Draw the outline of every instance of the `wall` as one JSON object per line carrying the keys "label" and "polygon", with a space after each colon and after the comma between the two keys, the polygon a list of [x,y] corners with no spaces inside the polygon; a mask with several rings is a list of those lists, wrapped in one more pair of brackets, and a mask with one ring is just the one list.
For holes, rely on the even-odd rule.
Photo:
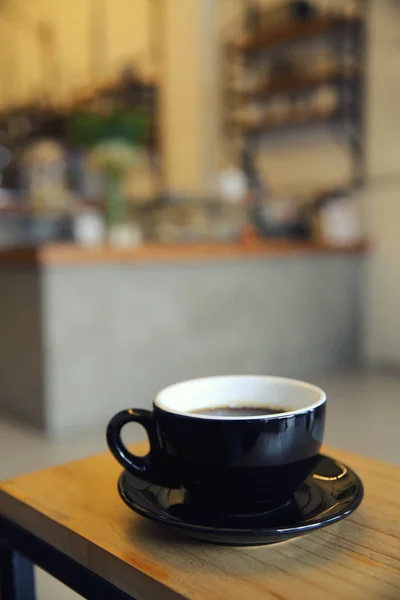
{"label": "wall", "polygon": [[[28,0],[11,0],[0,7],[0,34],[6,42],[1,58],[0,103],[10,104],[23,101],[44,91],[53,97],[64,98],[71,89],[86,85],[94,78],[105,78],[133,57],[148,72],[152,73],[158,66],[154,50],[162,62],[160,79],[163,97],[160,121],[162,132],[164,180],[169,191],[197,196],[211,193],[215,185],[215,170],[218,126],[216,108],[219,89],[216,78],[216,38],[214,34],[216,1],[212,0],[70,0],[36,0],[34,5]],[[56,44],[53,52],[46,53],[47,79],[43,82],[40,52],[36,39],[37,26],[39,22],[49,23],[55,32]],[[97,36],[94,55],[91,51],[91,41]]]}
{"label": "wall", "polygon": [[371,179],[364,195],[363,202],[368,233],[372,248],[369,264],[365,308],[365,356],[368,363],[387,363],[400,366],[400,328],[398,314],[400,303],[400,236],[399,232],[400,214],[400,106],[399,102],[400,86],[400,3],[389,0],[377,0],[371,4],[370,34],[371,47],[370,52],[369,85],[368,138],[368,167]]}
{"label": "wall", "polygon": [[[53,95],[63,96],[69,89],[87,84],[94,77],[106,77],[111,74],[128,59],[138,57],[145,68],[149,68],[149,43],[148,0],[33,0],[10,0],[0,6],[0,33],[2,40],[0,102],[9,103],[23,101],[43,90],[43,82],[40,51],[37,41],[37,27],[40,22],[48,23],[54,30],[56,41],[54,50],[46,56],[47,71],[51,75],[45,83],[45,89]],[[91,51],[91,37],[96,30],[101,34],[102,22],[106,23],[106,33],[97,44],[95,60]]]}
{"label": "wall", "polygon": [[165,185],[171,193],[194,196],[207,195],[213,192],[215,181],[216,153],[219,127],[216,108],[219,96],[217,62],[216,0],[165,0],[163,12],[164,20],[164,36],[161,87],[161,120]]}
{"label": "wall", "polygon": [[400,295],[400,238],[399,234],[400,212],[400,182],[372,186],[365,192],[363,200],[368,226],[368,234],[371,245],[371,254],[369,258],[365,291],[365,331],[364,350],[366,363],[371,364],[400,366],[400,332],[399,317]]}

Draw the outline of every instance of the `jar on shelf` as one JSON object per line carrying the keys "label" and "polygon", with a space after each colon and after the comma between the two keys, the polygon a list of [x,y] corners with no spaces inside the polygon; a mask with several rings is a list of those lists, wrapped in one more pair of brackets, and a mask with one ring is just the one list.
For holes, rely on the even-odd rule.
{"label": "jar on shelf", "polygon": [[331,85],[326,85],[321,87],[315,91],[312,97],[312,106],[314,114],[323,117],[332,115],[339,106],[339,95],[338,91],[335,86]]}

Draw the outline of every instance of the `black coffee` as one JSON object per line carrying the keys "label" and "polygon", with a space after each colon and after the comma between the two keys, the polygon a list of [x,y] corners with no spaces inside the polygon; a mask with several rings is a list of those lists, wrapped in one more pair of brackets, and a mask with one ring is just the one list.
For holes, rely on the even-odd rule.
{"label": "black coffee", "polygon": [[189,411],[192,414],[220,417],[252,417],[273,415],[280,413],[289,412],[293,409],[274,406],[275,407],[264,406],[260,407],[244,406],[220,406],[216,407],[207,407],[207,408]]}

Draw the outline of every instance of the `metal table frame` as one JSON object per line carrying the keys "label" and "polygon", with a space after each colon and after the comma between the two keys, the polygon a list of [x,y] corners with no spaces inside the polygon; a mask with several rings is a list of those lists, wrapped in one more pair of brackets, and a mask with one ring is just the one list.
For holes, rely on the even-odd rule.
{"label": "metal table frame", "polygon": [[102,597],[108,600],[133,600],[132,597],[123,592],[96,574],[29,532],[7,520],[0,517],[0,600],[35,600],[34,564],[39,567],[83,597],[89,600],[97,600]]}

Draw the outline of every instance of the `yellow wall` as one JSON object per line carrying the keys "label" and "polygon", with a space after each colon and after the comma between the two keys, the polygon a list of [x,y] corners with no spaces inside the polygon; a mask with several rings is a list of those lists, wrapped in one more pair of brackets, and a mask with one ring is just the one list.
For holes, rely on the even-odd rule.
{"label": "yellow wall", "polygon": [[51,25],[55,32],[56,44],[54,55],[48,58],[48,64],[54,68],[54,74],[47,86],[49,92],[63,96],[71,89],[88,83],[88,79],[93,77],[93,63],[90,48],[92,15],[95,7],[98,15],[103,11],[107,25],[107,35],[103,42],[99,44],[97,53],[99,70],[98,76],[107,76],[115,73],[115,68],[123,65],[131,58],[137,58],[146,69],[149,65],[149,25],[147,17],[148,0],[11,0],[0,7],[0,34],[2,38],[2,53],[0,65],[0,102],[7,103],[22,101],[41,91],[43,86],[39,48],[36,36],[36,30],[38,22],[44,22]]}
{"label": "yellow wall", "polygon": [[[131,58],[138,59],[145,72],[152,71],[155,65],[151,63],[152,26],[158,34],[163,64],[161,79],[163,99],[160,117],[164,150],[163,167],[166,185],[170,191],[194,194],[209,193],[215,182],[215,170],[218,129],[217,112],[219,93],[216,66],[217,50],[210,32],[216,25],[214,10],[217,4],[214,0],[161,0],[158,4],[160,15],[157,23],[150,22],[149,6],[156,4],[148,0],[10,0],[4,6],[0,5],[0,33],[3,41],[0,62],[0,104],[22,103],[33,96],[40,96],[43,89],[54,98],[67,98],[71,90],[86,85],[95,77],[103,78],[113,74]],[[56,46],[47,63],[50,74],[47,81],[43,82],[40,54],[35,31],[40,21],[51,25],[55,32]],[[90,44],[94,26],[100,27],[99,19],[92,21],[93,6],[98,14],[105,13],[106,35],[99,43],[94,62],[90,50]]]}
{"label": "yellow wall", "polygon": [[398,316],[400,301],[400,238],[399,234],[400,212],[400,51],[399,39],[400,29],[400,6],[388,0],[376,0],[371,3],[370,41],[369,92],[367,155],[368,159],[368,168],[371,179],[363,198],[363,204],[369,239],[371,243],[372,251],[368,263],[365,311],[366,320],[365,339],[365,353],[368,361],[400,365],[400,329]]}
{"label": "yellow wall", "polygon": [[215,0],[164,0],[165,36],[161,86],[162,95],[161,110],[164,174],[165,183],[170,192],[195,196],[204,195],[211,191],[215,177],[215,171],[218,124],[216,109],[218,98],[218,82],[216,78],[216,64],[217,56],[216,37]]}

